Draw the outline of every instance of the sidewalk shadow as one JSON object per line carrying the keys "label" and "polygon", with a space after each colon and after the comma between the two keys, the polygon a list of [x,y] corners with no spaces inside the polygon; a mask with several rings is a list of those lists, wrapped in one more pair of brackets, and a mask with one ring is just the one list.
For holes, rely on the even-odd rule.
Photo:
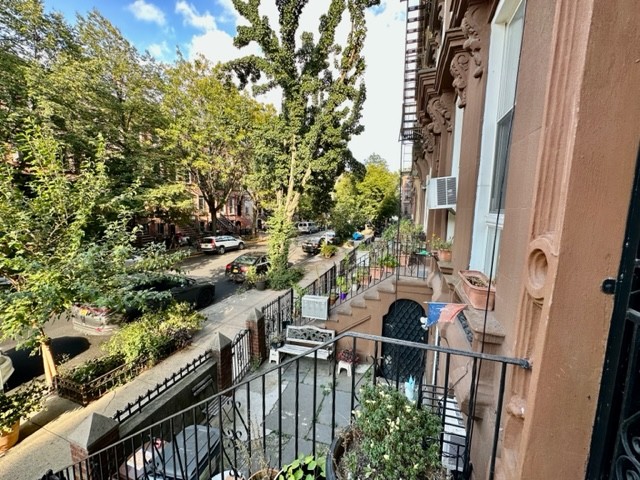
{"label": "sidewalk shadow", "polygon": [[[44,368],[42,360],[42,356],[38,351],[35,355],[31,355],[31,350],[13,348],[4,352],[4,354],[10,357],[13,363],[15,370],[6,383],[6,390],[11,390],[38,377],[44,375]],[[87,338],[79,336],[65,336],[63,337],[53,338],[51,342],[51,348],[58,362],[60,358],[72,358],[84,352],[90,348],[90,343]]]}

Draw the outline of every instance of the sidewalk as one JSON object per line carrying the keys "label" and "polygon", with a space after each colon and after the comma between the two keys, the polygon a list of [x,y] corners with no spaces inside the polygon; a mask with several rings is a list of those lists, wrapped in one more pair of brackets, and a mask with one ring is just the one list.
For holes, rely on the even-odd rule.
{"label": "sidewalk", "polygon": [[[144,372],[129,383],[110,392],[98,400],[83,408],[73,402],[54,396],[47,400],[47,409],[21,425],[19,443],[9,450],[0,460],[0,480],[37,480],[49,469],[56,471],[72,464],[69,443],[69,437],[76,429],[78,425],[94,412],[109,417],[163,380],[211,347],[218,331],[232,340],[236,333],[245,328],[246,318],[253,309],[258,309],[284,293],[280,291],[268,290],[260,291],[254,289],[229,297],[201,311],[207,318],[203,329],[196,334],[191,345],[167,358],[152,368]],[[345,251],[340,250],[341,255],[327,260],[317,256],[309,260],[305,265],[307,272],[300,284],[306,285],[314,280],[335,262],[339,262]]]}

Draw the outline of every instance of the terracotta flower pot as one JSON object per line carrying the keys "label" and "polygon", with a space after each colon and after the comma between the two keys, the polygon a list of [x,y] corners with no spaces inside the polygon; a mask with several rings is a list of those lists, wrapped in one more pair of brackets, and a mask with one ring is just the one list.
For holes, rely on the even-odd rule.
{"label": "terracotta flower pot", "polygon": [[279,473],[279,471],[271,468],[262,469],[252,474],[249,478],[249,480],[274,480]]}
{"label": "terracotta flower pot", "polygon": [[[495,293],[495,288],[486,275],[479,271],[462,270],[458,272],[461,278],[463,290],[473,308],[484,310],[487,307],[489,311],[494,309]],[[487,294],[489,298],[487,306]]]}
{"label": "terracotta flower pot", "polygon": [[439,250],[438,253],[438,260],[442,262],[451,262],[452,258],[452,254],[451,250]]}
{"label": "terracotta flower pot", "polygon": [[13,426],[10,432],[0,434],[0,454],[5,452],[17,443],[19,437],[20,423],[19,419]]}

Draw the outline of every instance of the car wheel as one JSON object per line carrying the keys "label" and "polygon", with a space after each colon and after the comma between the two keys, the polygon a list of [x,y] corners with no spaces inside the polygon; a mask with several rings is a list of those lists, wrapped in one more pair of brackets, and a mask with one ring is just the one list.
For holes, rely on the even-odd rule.
{"label": "car wheel", "polygon": [[225,248],[224,246],[220,246],[218,249],[219,254],[224,254],[225,252]]}
{"label": "car wheel", "polygon": [[239,251],[240,250],[242,250],[246,247],[245,246],[243,242],[240,242],[238,246]]}

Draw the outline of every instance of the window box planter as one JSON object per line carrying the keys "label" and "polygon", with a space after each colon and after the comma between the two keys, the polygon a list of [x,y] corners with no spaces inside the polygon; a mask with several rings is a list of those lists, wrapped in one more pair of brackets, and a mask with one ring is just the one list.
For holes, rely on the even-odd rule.
{"label": "window box planter", "polygon": [[[469,270],[461,270],[458,273],[462,281],[463,290],[473,308],[484,310],[494,310],[495,292],[495,287],[485,274],[479,271]],[[488,297],[488,305],[487,302],[487,295]]]}

